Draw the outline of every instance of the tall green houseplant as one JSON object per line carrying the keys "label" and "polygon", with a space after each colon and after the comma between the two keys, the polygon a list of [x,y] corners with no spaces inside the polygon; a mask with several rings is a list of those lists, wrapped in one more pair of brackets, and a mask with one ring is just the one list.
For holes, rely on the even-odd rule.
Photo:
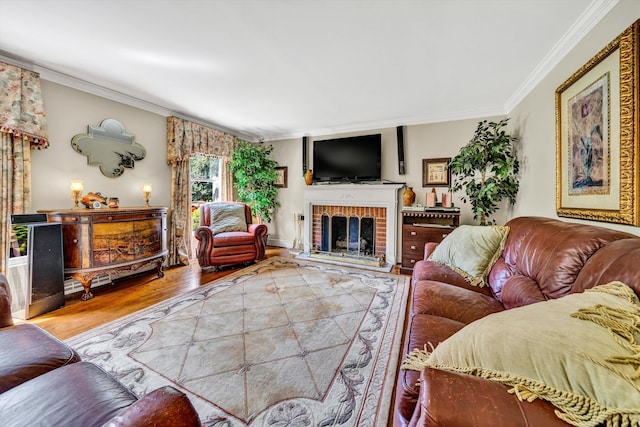
{"label": "tall green houseplant", "polygon": [[479,122],[474,135],[468,144],[461,148],[457,156],[452,159],[448,166],[454,176],[452,190],[459,191],[464,189],[466,197],[460,198],[465,204],[468,200],[472,206],[474,219],[482,225],[496,222],[488,218],[497,211],[499,202],[506,198],[511,204],[515,203],[519,185],[517,177],[519,170],[519,162],[514,153],[513,144],[517,139],[509,134],[503,129],[510,119],[506,118],[498,122],[490,122],[486,120]]}
{"label": "tall green houseplant", "polygon": [[276,176],[275,168],[277,163],[268,157],[274,148],[270,145],[254,144],[241,140],[234,151],[230,163],[231,171],[233,175],[239,201],[245,203],[251,207],[253,215],[264,223],[272,220],[275,209],[280,206],[277,197],[278,188],[275,186]]}

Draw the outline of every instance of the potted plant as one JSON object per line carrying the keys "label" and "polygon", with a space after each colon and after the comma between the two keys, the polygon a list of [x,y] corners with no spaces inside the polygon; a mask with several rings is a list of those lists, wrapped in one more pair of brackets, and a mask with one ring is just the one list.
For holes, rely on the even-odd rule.
{"label": "potted plant", "polygon": [[465,190],[466,196],[460,199],[466,204],[467,200],[471,203],[475,220],[484,225],[491,223],[495,224],[495,220],[489,221],[489,217],[497,211],[499,202],[507,198],[511,204],[515,203],[519,185],[517,178],[519,170],[519,162],[513,151],[513,142],[518,140],[503,130],[509,119],[506,118],[498,122],[490,122],[486,120],[479,122],[474,135],[468,144],[461,148],[457,156],[452,159],[448,165],[453,177],[452,191]]}
{"label": "potted plant", "polygon": [[238,200],[250,206],[253,214],[262,223],[272,221],[274,210],[281,205],[277,200],[278,187],[275,186],[276,176],[275,168],[277,163],[268,157],[274,148],[270,145],[255,144],[240,140],[231,158],[230,165],[238,195]]}

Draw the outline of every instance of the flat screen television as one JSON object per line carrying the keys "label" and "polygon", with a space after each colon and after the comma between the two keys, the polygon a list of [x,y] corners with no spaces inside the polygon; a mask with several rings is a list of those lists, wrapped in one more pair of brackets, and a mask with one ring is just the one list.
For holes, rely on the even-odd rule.
{"label": "flat screen television", "polygon": [[314,181],[321,182],[348,182],[377,181],[381,180],[381,134],[359,136],[315,141],[313,145],[313,173]]}

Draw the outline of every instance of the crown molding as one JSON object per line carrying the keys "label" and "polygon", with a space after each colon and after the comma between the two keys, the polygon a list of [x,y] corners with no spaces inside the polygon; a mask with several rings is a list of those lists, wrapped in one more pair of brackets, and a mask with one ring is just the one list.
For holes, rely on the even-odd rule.
{"label": "crown molding", "polygon": [[234,135],[242,139],[253,142],[257,142],[259,138],[254,135],[241,132],[216,124],[213,124],[194,117],[142,99],[130,96],[94,83],[65,74],[18,57],[6,56],[5,52],[0,51],[0,61],[10,64],[38,73],[41,79],[65,86],[136,108],[166,117],[173,116],[224,132]]}
{"label": "crown molding", "polygon": [[582,13],[578,19],[538,65],[511,97],[505,102],[505,111],[509,112],[513,110],[560,62],[596,25],[605,15],[619,3],[619,0],[593,0],[587,9]]}
{"label": "crown molding", "polygon": [[35,65],[33,71],[38,72],[42,79],[63,85],[130,106],[146,111],[167,117],[174,116],[186,120],[227,133],[234,135],[240,138],[252,141],[257,140],[254,135],[245,134],[218,124],[213,124],[197,118],[145,100],[127,95],[90,82],[67,75],[41,66]]}
{"label": "crown molding", "polygon": [[297,139],[304,136],[315,137],[341,134],[346,133],[372,131],[378,129],[394,129],[398,126],[414,126],[423,125],[453,121],[477,119],[485,117],[504,116],[507,114],[505,108],[500,106],[491,108],[459,111],[448,114],[442,114],[430,116],[418,116],[368,122],[338,126],[332,126],[324,128],[308,129],[291,133],[281,134],[264,134],[264,141],[269,142],[292,139]]}

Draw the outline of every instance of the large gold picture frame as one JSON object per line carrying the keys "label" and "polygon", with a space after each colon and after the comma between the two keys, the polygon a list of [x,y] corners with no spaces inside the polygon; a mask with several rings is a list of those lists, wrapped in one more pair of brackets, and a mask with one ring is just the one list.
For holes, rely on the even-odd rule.
{"label": "large gold picture frame", "polygon": [[633,225],[638,225],[638,199],[639,113],[638,109],[639,71],[638,56],[640,21],[639,19],[577,71],[556,90],[556,206],[558,216]]}

